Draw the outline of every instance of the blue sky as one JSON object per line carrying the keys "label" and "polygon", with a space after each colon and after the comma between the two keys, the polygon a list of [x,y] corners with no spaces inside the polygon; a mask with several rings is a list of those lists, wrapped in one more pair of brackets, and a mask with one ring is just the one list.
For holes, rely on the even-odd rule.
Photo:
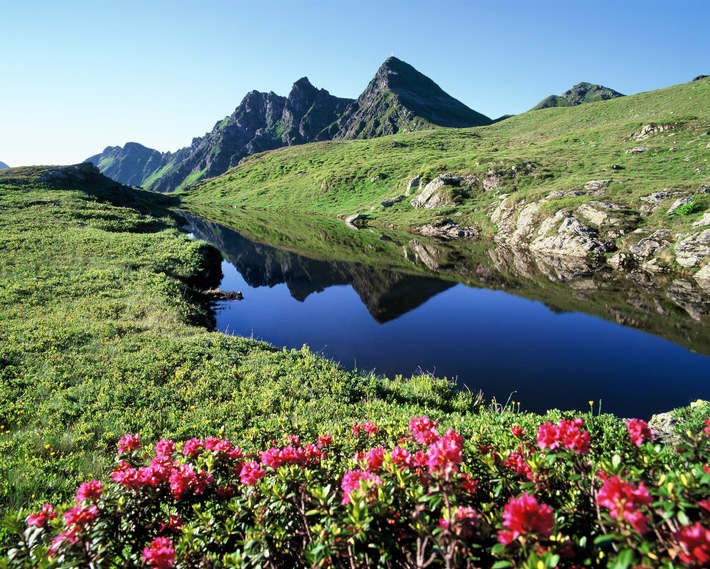
{"label": "blue sky", "polygon": [[217,121],[230,114],[250,89],[287,94],[294,81],[307,75],[313,84],[339,96],[356,98],[386,58],[393,54],[414,66],[468,106],[493,118],[503,114],[524,112],[549,94],[560,94],[579,81],[597,82],[627,94],[661,88],[691,80],[699,74],[710,74],[710,0],[491,0],[124,0],[0,1],[0,160],[12,165],[77,163],[109,146],[135,141],[162,151],[176,150],[210,130]]}

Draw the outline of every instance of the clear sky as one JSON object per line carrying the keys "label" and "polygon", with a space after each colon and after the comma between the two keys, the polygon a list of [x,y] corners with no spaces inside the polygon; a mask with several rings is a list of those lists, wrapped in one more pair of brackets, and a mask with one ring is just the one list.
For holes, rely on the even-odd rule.
{"label": "clear sky", "polygon": [[523,112],[550,94],[560,94],[580,81],[599,83],[627,94],[667,87],[710,72],[710,0],[76,0],[0,0],[0,161],[13,165],[78,163],[109,146],[134,141],[162,151],[177,150],[230,114],[248,91],[255,89],[285,95],[300,76],[338,96],[356,98],[386,58],[392,54],[414,66],[468,106],[493,118]]}

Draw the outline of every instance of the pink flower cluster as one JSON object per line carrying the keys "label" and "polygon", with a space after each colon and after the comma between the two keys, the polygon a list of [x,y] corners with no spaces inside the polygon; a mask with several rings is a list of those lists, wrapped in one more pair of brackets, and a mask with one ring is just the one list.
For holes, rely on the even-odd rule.
{"label": "pink flower cluster", "polygon": [[157,537],[147,546],[144,549],[142,560],[147,565],[156,569],[172,569],[176,562],[176,554],[173,543],[169,538],[163,537]]}
{"label": "pink flower cluster", "polygon": [[254,461],[244,463],[240,472],[240,479],[242,483],[248,486],[254,486],[257,482],[265,477],[266,471],[260,467],[258,462]]}
{"label": "pink flower cluster", "polygon": [[357,424],[353,425],[352,429],[352,433],[356,436],[363,432],[367,434],[368,438],[374,436],[380,429],[369,420],[361,424]]}
{"label": "pink flower cluster", "polygon": [[93,480],[81,484],[78,489],[76,495],[76,502],[80,504],[82,502],[86,500],[96,501],[100,498],[104,485],[99,480]]}
{"label": "pink flower cluster", "polygon": [[354,490],[362,490],[362,481],[366,481],[373,486],[377,486],[382,484],[381,478],[377,475],[370,472],[359,470],[350,470],[345,474],[341,483],[341,488],[343,491],[344,496],[342,500],[343,505],[348,504],[351,500],[351,495]]}
{"label": "pink flower cluster", "polygon": [[573,450],[576,454],[585,455],[589,452],[590,440],[589,432],[581,429],[585,424],[582,418],[571,420],[561,419],[557,425],[553,425],[550,421],[539,426],[537,437],[537,442],[540,448],[548,448],[552,450],[558,448],[565,448]]}
{"label": "pink flower cluster", "polygon": [[637,419],[631,419],[627,424],[627,431],[631,439],[632,443],[639,447],[645,442],[652,439],[653,433],[645,421]]}
{"label": "pink flower cluster", "polygon": [[597,493],[597,504],[610,510],[610,516],[618,520],[627,520],[636,531],[642,534],[648,532],[648,518],[640,511],[639,507],[651,505],[652,500],[647,489],[641,481],[638,486],[630,482],[622,480],[620,476],[609,476],[603,472],[599,474],[604,483]]}
{"label": "pink flower cluster", "polygon": [[325,452],[321,450],[318,446],[309,444],[304,446],[296,446],[290,445],[280,449],[275,447],[268,449],[262,453],[261,460],[261,464],[276,469],[283,465],[297,465],[303,467],[319,464],[321,460],[325,457]]}
{"label": "pink flower cluster", "polygon": [[27,521],[27,525],[37,527],[43,527],[48,521],[57,517],[57,513],[52,505],[46,502],[42,507],[40,511],[29,515]]}
{"label": "pink flower cluster", "polygon": [[503,517],[503,526],[507,529],[498,531],[498,541],[507,546],[520,537],[533,533],[543,537],[549,537],[555,522],[553,511],[548,505],[539,503],[535,497],[527,493],[523,493],[519,498],[511,498],[504,508]]}
{"label": "pink flower cluster", "polygon": [[206,437],[204,440],[197,438],[190,439],[183,444],[183,454],[191,458],[196,458],[203,449],[218,455],[223,459],[228,459],[232,461],[237,461],[241,460],[243,456],[242,449],[235,446],[227,440],[217,437]]}
{"label": "pink flower cluster", "polygon": [[698,522],[690,526],[681,527],[678,531],[674,533],[674,537],[678,542],[682,549],[679,555],[680,561],[693,567],[710,567],[710,530]]}
{"label": "pink flower cluster", "polygon": [[412,418],[409,423],[409,430],[419,444],[426,445],[436,442],[441,437],[437,430],[438,422],[429,419],[425,416]]}
{"label": "pink flower cluster", "polygon": [[523,455],[523,449],[519,448],[517,452],[511,452],[503,464],[507,467],[515,471],[517,475],[523,476],[529,480],[533,480],[533,474],[530,466]]}
{"label": "pink flower cluster", "polygon": [[141,444],[139,435],[127,434],[119,439],[117,447],[119,455],[120,454],[126,453],[132,450],[137,450],[141,448]]}
{"label": "pink flower cluster", "polygon": [[[172,496],[178,500],[183,498],[190,493],[197,495],[203,494],[212,480],[212,475],[204,470],[196,472],[193,466],[189,464],[177,464],[172,457],[176,449],[175,442],[168,440],[160,440],[155,447],[155,455],[149,466],[135,469],[127,461],[121,461],[111,475],[113,481],[129,489],[134,490],[145,487],[156,488],[164,484],[168,485]],[[191,451],[198,446],[194,440],[188,447]],[[242,456],[240,449],[238,455]]]}

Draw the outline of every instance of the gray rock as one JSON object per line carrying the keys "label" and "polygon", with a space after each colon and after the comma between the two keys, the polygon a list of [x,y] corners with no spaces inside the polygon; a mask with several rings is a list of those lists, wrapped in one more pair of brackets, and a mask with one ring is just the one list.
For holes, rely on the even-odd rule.
{"label": "gray rock", "polygon": [[461,178],[444,175],[440,175],[425,186],[421,193],[411,199],[411,205],[415,208],[432,208],[444,205],[453,205],[453,203],[444,196],[440,191],[446,186],[459,186],[461,182]]}
{"label": "gray rock", "polygon": [[607,264],[613,268],[617,270],[627,270],[631,269],[636,266],[636,261],[634,257],[623,252],[619,252],[611,257],[607,260]]}
{"label": "gray rock", "polygon": [[698,233],[690,236],[677,243],[675,247],[676,257],[676,261],[681,265],[688,268],[697,267],[707,262],[710,257],[710,228]]}
{"label": "gray rock", "polygon": [[678,422],[672,415],[670,411],[665,413],[654,414],[648,424],[654,434],[655,439],[665,444],[671,445],[675,444],[679,441],[679,437],[674,432]]}
{"label": "gray rock", "polygon": [[649,150],[649,147],[645,146],[638,146],[625,151],[626,154],[636,154],[645,152]]}
{"label": "gray rock", "polygon": [[480,234],[479,230],[474,227],[461,227],[448,218],[437,224],[429,224],[416,228],[415,232],[425,236],[441,238],[445,240],[460,239],[476,239]]}
{"label": "gray rock", "polygon": [[670,246],[670,231],[666,230],[658,230],[648,237],[640,240],[637,244],[633,245],[629,248],[633,254],[643,259],[648,259],[656,255]]}
{"label": "gray rock", "polygon": [[667,212],[667,215],[671,215],[679,208],[685,205],[692,203],[692,197],[682,197],[675,200]]}
{"label": "gray rock", "polygon": [[595,193],[599,192],[609,185],[613,181],[610,179],[602,179],[600,180],[594,180],[586,182],[584,186],[584,190],[588,192]]}
{"label": "gray rock", "polygon": [[609,247],[599,239],[596,231],[583,223],[573,215],[559,210],[554,216],[543,221],[538,230],[538,237],[531,242],[530,249],[534,252],[550,256],[586,257],[593,253],[602,253],[608,251]]}
{"label": "gray rock", "polygon": [[406,196],[407,196],[411,195],[412,191],[417,191],[420,186],[421,178],[418,174],[417,176],[411,179],[408,183],[407,189],[406,192]]}
{"label": "gray rock", "polygon": [[673,192],[666,190],[661,191],[653,193],[647,196],[644,196],[640,198],[643,203],[640,210],[644,213],[651,213],[655,211],[663,200],[673,195]]}
{"label": "gray rock", "polygon": [[381,204],[384,207],[390,207],[399,202],[404,200],[406,196],[402,195],[400,195],[393,198],[390,198],[382,201]]}
{"label": "gray rock", "polygon": [[693,222],[693,227],[703,227],[709,225],[710,225],[710,212],[706,212],[700,220],[694,223]]}
{"label": "gray rock", "polygon": [[694,276],[695,280],[704,291],[708,294],[710,294],[710,264],[705,264]]}

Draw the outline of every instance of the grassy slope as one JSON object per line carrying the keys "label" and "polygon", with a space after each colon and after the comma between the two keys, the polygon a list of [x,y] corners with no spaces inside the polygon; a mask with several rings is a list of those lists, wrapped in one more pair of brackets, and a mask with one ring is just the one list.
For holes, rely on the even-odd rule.
{"label": "grassy slope", "polygon": [[38,169],[14,170],[0,173],[0,493],[0,509],[67,498],[79,482],[107,471],[118,437],[127,432],[140,432],[147,442],[166,436],[181,439],[223,433],[259,445],[283,429],[315,433],[327,427],[330,431],[365,417],[396,417],[425,411],[438,416],[475,407],[471,395],[454,393],[448,382],[425,377],[395,382],[346,372],[305,349],[298,351],[282,351],[257,342],[207,331],[200,310],[188,301],[188,285],[205,266],[204,245],[186,239],[163,208],[165,197],[115,188],[115,183],[86,189],[79,184],[64,184],[64,190],[36,184]]}
{"label": "grassy slope", "polygon": [[[516,191],[521,198],[539,198],[554,190],[580,190],[586,181],[605,178],[614,180],[607,190],[607,198],[637,210],[640,197],[665,188],[696,189],[710,184],[709,144],[710,118],[710,78],[653,92],[569,108],[557,108],[525,113],[487,127],[416,132],[369,140],[319,143],[283,149],[250,157],[222,176],[207,181],[183,197],[186,203],[262,208],[285,211],[317,212],[331,215],[369,213],[373,221],[408,228],[456,212],[458,224],[477,224],[490,234],[496,231],[485,213],[497,199],[496,194]],[[383,199],[404,193],[409,179],[420,174],[426,182],[442,171],[485,178],[492,170],[502,176],[502,186],[496,191],[474,190],[457,208],[446,207],[435,210],[413,210],[407,200],[386,209],[379,205]],[[674,129],[640,142],[631,137],[649,123],[672,124]],[[682,229],[696,218],[666,219],[661,212],[648,223]],[[587,196],[552,200],[548,206],[552,211],[591,199]],[[528,174],[513,175],[510,167],[533,163],[535,168]],[[647,146],[650,150],[637,154],[625,153],[634,146]]]}

